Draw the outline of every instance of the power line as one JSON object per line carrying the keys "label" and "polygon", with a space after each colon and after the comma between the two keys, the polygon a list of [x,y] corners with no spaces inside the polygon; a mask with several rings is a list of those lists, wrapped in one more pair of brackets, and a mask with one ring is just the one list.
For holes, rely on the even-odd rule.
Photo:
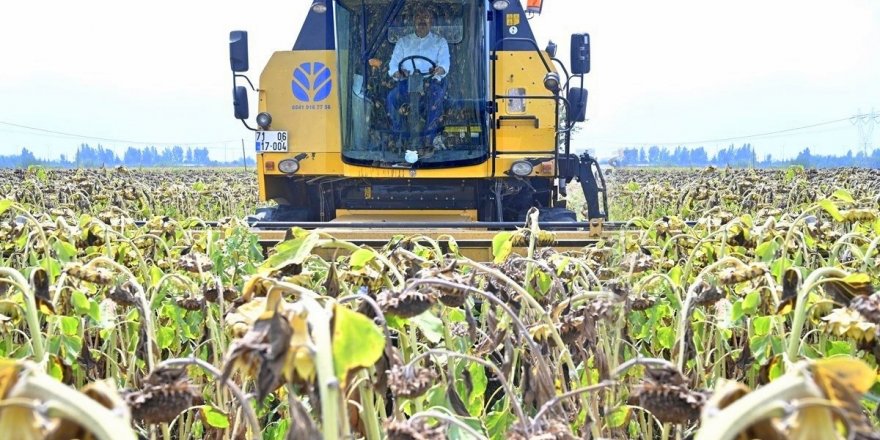
{"label": "power line", "polygon": [[224,140],[204,142],[151,142],[109,138],[71,133],[52,130],[8,122],[0,120],[0,124],[34,131],[84,139],[134,144],[145,145],[163,145],[176,146],[199,145],[208,145],[225,144],[237,141],[235,140]]}
{"label": "power line", "polygon": [[854,116],[832,120],[786,129],[748,135],[723,138],[692,141],[676,142],[626,142],[618,141],[596,140],[596,142],[604,142],[631,145],[655,145],[659,146],[676,145],[686,145],[710,143],[731,141],[750,138],[763,137],[788,133],[842,122],[847,121],[851,121],[855,118],[860,118],[871,115],[858,114]]}

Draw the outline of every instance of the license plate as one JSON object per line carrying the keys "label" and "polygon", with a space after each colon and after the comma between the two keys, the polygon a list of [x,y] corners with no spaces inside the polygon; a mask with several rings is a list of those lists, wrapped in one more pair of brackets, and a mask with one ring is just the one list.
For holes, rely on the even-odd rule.
{"label": "license plate", "polygon": [[288,133],[285,131],[257,131],[255,135],[256,152],[260,153],[265,152],[288,152]]}

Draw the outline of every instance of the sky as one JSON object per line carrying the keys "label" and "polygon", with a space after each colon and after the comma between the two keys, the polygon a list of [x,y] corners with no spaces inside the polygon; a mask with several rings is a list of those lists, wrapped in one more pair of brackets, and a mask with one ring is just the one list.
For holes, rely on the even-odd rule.
{"label": "sky", "polygon": [[[576,134],[574,147],[594,149],[600,157],[611,157],[624,147],[655,145],[705,147],[712,153],[731,144],[752,143],[760,156],[791,157],[806,146],[814,153],[841,154],[864,147],[858,129],[848,117],[880,109],[880,0],[743,0],[727,2],[692,0],[545,0],[543,14],[531,21],[540,47],[552,39],[559,44],[559,58],[567,59],[569,34],[587,32],[591,35],[592,72],[584,80],[589,91],[588,120]],[[254,137],[233,115],[228,50],[229,31],[241,29],[249,31],[251,78],[255,83],[271,52],[292,47],[311,0],[233,2],[224,0],[126,2],[103,0],[65,1],[47,0],[39,2],[7,2],[0,20],[0,154],[13,154],[26,147],[40,157],[72,156],[79,144],[101,145],[121,153],[129,146],[207,146],[214,160],[233,160],[242,156],[242,138],[249,148]],[[880,117],[869,145],[880,146]],[[251,117],[256,115],[256,95],[251,95]]]}

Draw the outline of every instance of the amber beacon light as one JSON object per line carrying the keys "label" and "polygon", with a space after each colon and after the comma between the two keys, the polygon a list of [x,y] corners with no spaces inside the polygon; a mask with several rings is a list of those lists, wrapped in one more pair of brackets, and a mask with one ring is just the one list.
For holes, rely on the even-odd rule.
{"label": "amber beacon light", "polygon": [[543,0],[528,0],[527,5],[526,12],[537,14],[540,14],[542,9],[543,4]]}

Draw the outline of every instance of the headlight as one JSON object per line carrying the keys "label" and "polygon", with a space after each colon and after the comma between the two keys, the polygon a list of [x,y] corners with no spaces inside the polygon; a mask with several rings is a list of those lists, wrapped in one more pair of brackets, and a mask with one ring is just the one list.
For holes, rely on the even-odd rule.
{"label": "headlight", "polygon": [[256,116],[256,121],[260,128],[264,130],[268,130],[269,126],[271,125],[272,119],[271,115],[266,112],[261,112]]}
{"label": "headlight", "polygon": [[512,164],[510,171],[514,175],[522,177],[530,175],[535,167],[531,163],[527,161],[521,160],[522,161],[517,161]]}
{"label": "headlight", "polygon": [[492,3],[493,8],[496,10],[500,11],[506,9],[509,5],[509,0],[494,0]]}
{"label": "headlight", "polygon": [[560,79],[558,74],[554,72],[548,72],[545,77],[543,83],[546,89],[554,93],[558,92],[560,89]]}
{"label": "headlight", "polygon": [[300,166],[299,161],[295,159],[286,159],[279,162],[278,166],[278,170],[286,174],[291,174],[295,173],[299,170]]}

